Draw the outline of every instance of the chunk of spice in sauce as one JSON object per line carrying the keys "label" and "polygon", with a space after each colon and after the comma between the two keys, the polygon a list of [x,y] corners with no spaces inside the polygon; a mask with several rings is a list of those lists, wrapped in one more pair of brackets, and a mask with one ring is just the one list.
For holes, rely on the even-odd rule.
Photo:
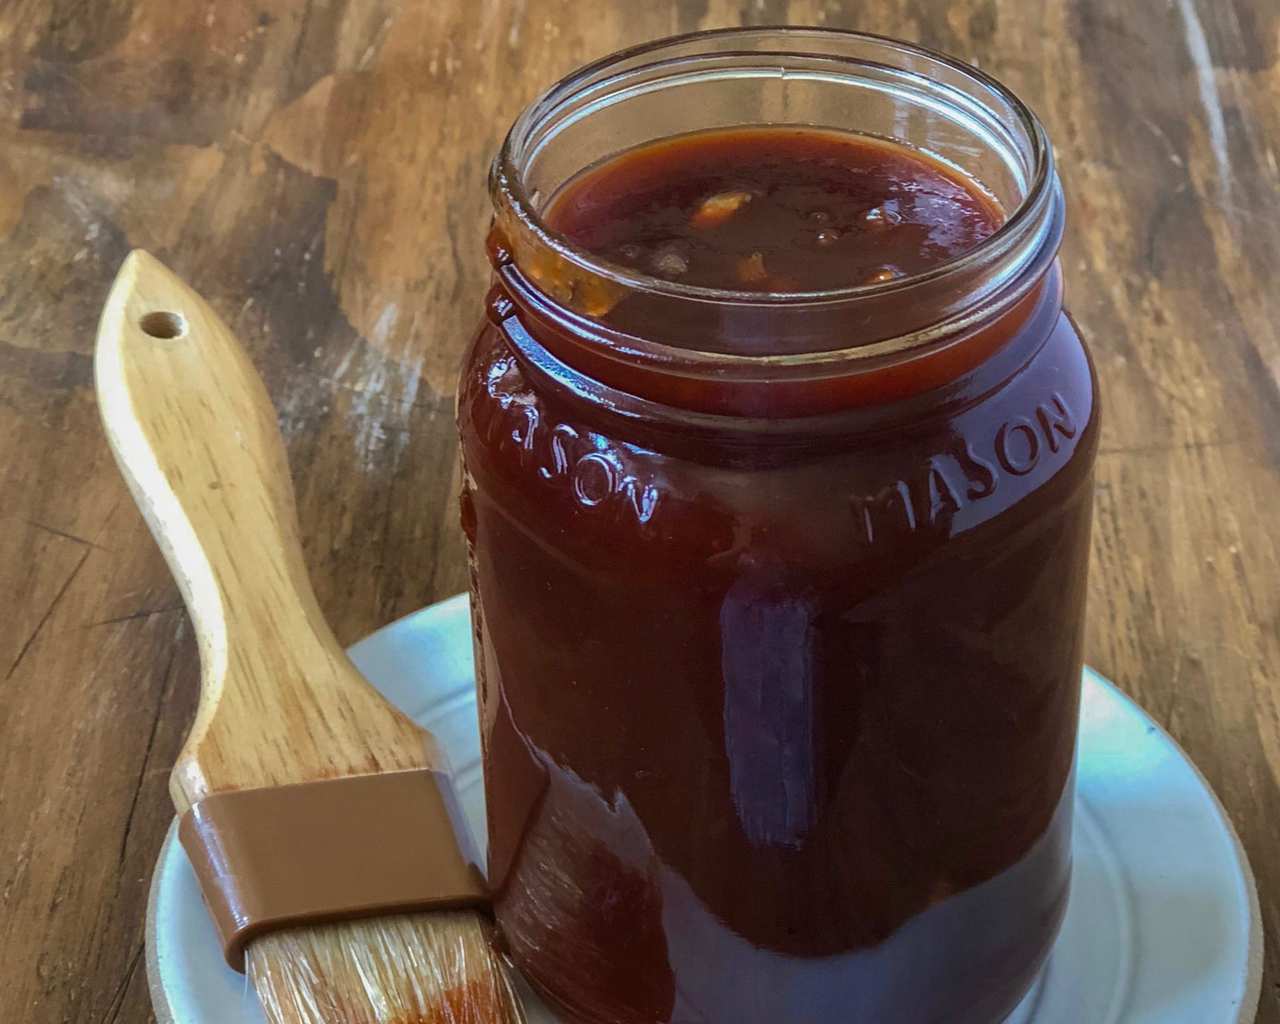
{"label": "chunk of spice in sauce", "polygon": [[997,230],[1003,217],[993,199],[934,159],[900,144],[850,133],[789,127],[750,127],[695,133],[644,145],[603,162],[569,182],[545,214],[551,226],[588,252],[645,273],[690,285],[742,291],[815,291],[887,282],[921,272],[968,251]]}

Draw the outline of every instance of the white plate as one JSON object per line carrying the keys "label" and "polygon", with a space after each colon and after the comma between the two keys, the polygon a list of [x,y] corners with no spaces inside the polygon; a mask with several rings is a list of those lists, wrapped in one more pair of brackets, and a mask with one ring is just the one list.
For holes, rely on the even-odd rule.
{"label": "white plate", "polygon": [[[1009,1024],[1245,1024],[1254,1020],[1261,981],[1262,937],[1257,895],[1246,857],[1223,810],[1202,777],[1171,738],[1109,682],[1085,670],[1072,895],[1063,931],[1041,981]],[[471,637],[466,597],[458,596],[409,616],[373,634],[350,649],[355,662],[386,695],[439,737],[453,762],[468,818],[477,837],[483,841],[484,804],[473,688]],[[151,890],[147,926],[148,975],[160,1024],[264,1024],[256,999],[242,976],[226,967],[189,863],[171,831],[161,851]],[[529,997],[530,1024],[551,1024],[555,1019]]]}

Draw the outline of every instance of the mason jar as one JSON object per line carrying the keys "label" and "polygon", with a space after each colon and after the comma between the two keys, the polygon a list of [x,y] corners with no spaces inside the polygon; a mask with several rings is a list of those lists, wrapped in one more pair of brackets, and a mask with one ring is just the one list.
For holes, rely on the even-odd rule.
{"label": "mason jar", "polygon": [[[458,404],[489,829],[489,873],[504,947],[532,984],[565,1018],[589,1024],[992,1024],[1011,1013],[1040,973],[1061,922],[1069,891],[1074,763],[1098,408],[1091,359],[1062,302],[1063,197],[1044,127],[1012,92],[980,71],[940,54],[885,38],[815,29],[744,29],[684,36],[628,50],[569,75],[518,117],[493,167],[492,291],[461,375]],[[778,124],[850,131],[904,143],[977,182],[1005,213],[1002,227],[971,250],[914,277],[823,292],[728,292],[649,276],[581,251],[547,225],[547,204],[582,170],[646,142],[706,129]]]}

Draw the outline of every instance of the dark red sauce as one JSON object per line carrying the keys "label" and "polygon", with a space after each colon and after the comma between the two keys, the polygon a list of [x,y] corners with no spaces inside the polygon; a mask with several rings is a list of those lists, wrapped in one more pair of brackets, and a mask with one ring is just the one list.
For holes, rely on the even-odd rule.
{"label": "dark red sauce", "polygon": [[[830,378],[758,385],[713,375],[687,379],[621,362],[555,324],[498,237],[489,314],[462,372],[459,403],[490,832],[490,870],[499,921],[512,956],[563,1014],[590,1024],[993,1024],[1014,1008],[1046,957],[1066,904],[1092,460],[1098,438],[1091,365],[1062,304],[1056,264],[1022,300],[947,344]],[[968,250],[997,228],[1000,216],[981,190],[907,148],[821,131],[746,129],[691,136],[630,153],[573,181],[549,213],[553,228],[604,258],[660,274],[659,259],[687,285],[798,290],[854,285],[883,270],[912,275]],[[746,351],[794,351],[801,343],[764,307],[658,319],[650,296],[621,289],[595,309],[596,320],[658,341],[696,337],[692,318],[703,317]],[[750,197],[705,215],[707,199],[735,191]],[[838,339],[841,313],[832,312],[821,329]]]}
{"label": "dark red sauce", "polygon": [[620,156],[579,176],[557,198],[547,216],[548,223],[582,249],[638,271],[690,285],[721,289],[779,292],[827,290],[888,281],[915,274],[968,251],[996,230],[1001,218],[993,200],[937,162],[904,146],[846,133],[780,128],[755,128],[704,132],[670,139]]}

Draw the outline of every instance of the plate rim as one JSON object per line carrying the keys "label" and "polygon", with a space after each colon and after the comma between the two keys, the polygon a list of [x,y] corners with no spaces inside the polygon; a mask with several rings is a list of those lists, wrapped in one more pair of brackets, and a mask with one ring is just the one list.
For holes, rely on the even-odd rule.
{"label": "plate rim", "polygon": [[1201,769],[1172,734],[1133,698],[1110,679],[1087,664],[1083,666],[1083,674],[1108,691],[1153,726],[1193,773],[1210,802],[1234,849],[1236,863],[1241,871],[1249,906],[1249,932],[1246,955],[1245,982],[1235,1024],[1254,1024],[1259,1006],[1264,966],[1265,940],[1257,881],[1246,849],[1225,806]]}

